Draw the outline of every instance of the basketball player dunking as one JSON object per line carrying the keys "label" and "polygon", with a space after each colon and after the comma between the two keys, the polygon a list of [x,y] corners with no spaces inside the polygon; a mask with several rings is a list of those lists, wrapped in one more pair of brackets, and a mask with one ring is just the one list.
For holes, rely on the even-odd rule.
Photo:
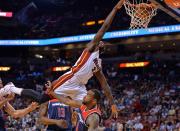
{"label": "basketball player dunking", "polygon": [[[95,36],[93,40],[88,43],[82,54],[70,71],[61,76],[56,80],[52,82],[52,86],[50,82],[49,81],[47,86],[57,94],[66,96],[70,96],[71,98],[75,100],[82,101],[84,97],[87,93],[86,88],[85,86],[90,78],[94,75],[95,75],[104,91],[107,98],[108,98],[111,105],[112,113],[113,116],[117,118],[118,114],[117,108],[114,102],[110,87],[108,84],[106,79],[102,71],[101,66],[101,60],[99,57],[99,51],[104,47],[104,43],[101,41],[105,33],[109,28],[117,12],[122,6],[124,2],[124,0],[120,0],[110,13],[102,26]],[[1,96],[1,92],[8,92],[6,93],[12,92],[18,94],[22,96],[28,97],[40,103],[40,104],[52,99],[48,94],[44,94],[42,95],[35,91],[30,89],[24,89],[15,87],[13,84],[10,84],[5,87],[2,91],[0,89],[0,94]]]}

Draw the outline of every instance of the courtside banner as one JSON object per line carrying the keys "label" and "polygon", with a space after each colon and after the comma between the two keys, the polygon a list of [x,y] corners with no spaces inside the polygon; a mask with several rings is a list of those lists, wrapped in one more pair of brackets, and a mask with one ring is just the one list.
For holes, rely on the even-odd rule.
{"label": "courtside banner", "polygon": [[12,67],[8,67],[0,66],[0,72],[3,71],[5,72],[10,70],[11,68]]}
{"label": "courtside banner", "polygon": [[[43,46],[48,45],[61,44],[65,44],[79,42],[83,42],[87,41],[92,40],[95,35],[96,34],[88,34],[84,35],[70,36],[65,37],[55,38],[50,39],[30,40],[0,40],[0,46]],[[180,32],[180,24],[176,25],[164,26],[158,27],[154,27],[145,29],[127,30],[118,31],[108,32],[104,35],[103,39],[123,38],[124,38],[136,36],[147,35],[151,35],[167,33]]]}
{"label": "courtside banner", "polygon": [[0,17],[12,17],[13,13],[11,12],[0,12]]}
{"label": "courtside banner", "polygon": [[151,63],[147,61],[145,62],[138,62],[124,63],[120,63],[119,66],[121,68],[127,68],[140,67],[144,67],[150,64]]}
{"label": "courtside banner", "polygon": [[53,66],[52,71],[57,71],[55,72],[61,71],[65,71],[71,68],[70,66],[62,66],[58,67],[54,67]]}

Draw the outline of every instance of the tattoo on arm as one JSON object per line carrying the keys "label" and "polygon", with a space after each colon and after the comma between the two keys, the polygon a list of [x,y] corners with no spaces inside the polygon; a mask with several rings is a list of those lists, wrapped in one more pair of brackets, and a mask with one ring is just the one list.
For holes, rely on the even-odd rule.
{"label": "tattoo on arm", "polygon": [[99,71],[95,73],[96,78],[97,78],[100,83],[101,87],[102,87],[107,98],[108,98],[111,105],[115,103],[114,102],[112,94],[111,89],[108,83],[107,82],[107,81],[102,71],[103,70],[99,70]]}
{"label": "tattoo on arm", "polygon": [[13,114],[15,111],[16,110],[12,107],[13,106],[9,104],[11,103],[7,102],[4,109],[5,109],[6,112],[11,116],[13,116]]}
{"label": "tattoo on arm", "polygon": [[43,104],[41,104],[39,111],[39,116],[40,118],[46,115],[47,114],[48,102],[47,102]]}
{"label": "tattoo on arm", "polygon": [[4,107],[4,106],[8,101],[8,99],[4,98],[3,97],[0,101],[0,109]]}
{"label": "tattoo on arm", "polygon": [[94,113],[95,114],[90,115],[87,119],[86,124],[87,124],[89,128],[88,127],[88,131],[98,131],[99,124],[100,120],[99,115]]}

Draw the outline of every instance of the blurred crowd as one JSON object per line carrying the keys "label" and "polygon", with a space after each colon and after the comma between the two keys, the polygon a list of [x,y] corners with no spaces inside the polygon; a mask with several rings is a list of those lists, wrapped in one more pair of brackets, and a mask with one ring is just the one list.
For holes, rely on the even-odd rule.
{"label": "blurred crowd", "polygon": [[[40,6],[43,6],[42,1],[39,4],[31,2],[21,9],[15,13],[15,17],[13,19],[5,21],[4,24],[2,22],[0,33],[0,39],[29,39],[46,38],[44,39],[50,38],[66,36],[73,35],[85,34],[94,33],[99,29],[102,24],[98,24],[98,20],[104,20],[111,10],[117,1],[113,1],[111,2],[103,0],[94,0],[86,2],[79,0],[80,1],[75,1],[71,4],[66,7],[61,9],[56,6],[49,8],[45,6],[41,10]],[[125,30],[129,29],[130,21],[131,21],[131,17],[127,15],[125,10],[123,7],[122,10],[118,12],[116,17],[109,31],[116,30]],[[159,26],[178,24],[176,20],[173,19],[168,15],[160,10],[159,9],[157,15],[153,18],[149,25],[150,27]],[[96,21],[96,24],[92,26],[85,26],[84,23],[89,21]],[[52,5],[51,1],[48,5]]]}
{"label": "blurred crowd", "polygon": [[[115,120],[108,120],[104,122],[105,126],[112,130],[117,130],[121,131],[122,130],[149,131],[178,131],[180,128],[180,98],[179,100],[180,85],[178,75],[175,75],[172,70],[168,73],[166,68],[163,68],[163,70],[156,68],[151,72],[146,72],[140,75],[134,74],[129,73],[119,74],[115,71],[107,73],[113,78],[109,82],[116,92],[117,92],[116,97],[116,102],[120,111],[118,120],[114,121]],[[106,109],[108,101],[104,101],[104,109]],[[108,111],[104,110],[106,116]],[[162,72],[167,72],[165,74]]]}
{"label": "blurred crowd", "polygon": [[[110,117],[111,112],[109,104],[106,98],[102,95],[103,97],[101,103],[102,117],[102,121],[101,126],[105,127],[107,131],[161,131],[179,131],[180,127],[180,99],[179,95],[180,91],[180,77],[178,71],[179,66],[173,66],[173,61],[165,63],[159,62],[152,62],[152,64],[147,67],[142,68],[126,69],[119,69],[116,65],[111,63],[103,65],[103,70],[112,89],[113,94],[117,105],[119,110],[119,117],[115,120]],[[51,75],[45,76],[42,72],[43,66],[32,65],[28,68],[19,70],[17,69],[19,77],[16,76],[15,84],[20,87],[27,88],[33,88],[40,92],[44,92],[44,82],[48,79],[52,80],[62,73],[55,73]],[[37,123],[38,110],[37,110],[24,117],[23,119],[17,120],[5,115],[6,123],[7,128],[14,128],[19,131],[23,129],[30,130],[32,131],[45,128]],[[17,97],[12,103],[16,109],[24,108],[31,102],[23,98]],[[94,78],[89,81],[87,85],[88,89],[96,88],[102,90]],[[61,63],[66,63],[65,59],[63,62]]]}

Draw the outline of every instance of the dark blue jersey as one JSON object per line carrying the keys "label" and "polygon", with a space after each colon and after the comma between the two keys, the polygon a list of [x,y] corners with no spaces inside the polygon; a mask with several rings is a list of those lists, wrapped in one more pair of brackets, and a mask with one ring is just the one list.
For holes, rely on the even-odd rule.
{"label": "dark blue jersey", "polygon": [[3,112],[4,111],[0,110],[0,131],[5,131],[5,122],[3,118]]}
{"label": "dark blue jersey", "polygon": [[86,126],[84,122],[78,121],[77,125],[76,126],[76,131],[88,131],[88,127]]}
{"label": "dark blue jersey", "polygon": [[80,109],[79,108],[75,110],[78,114],[78,118],[75,131],[87,131],[88,129],[88,128],[84,122],[82,115],[82,113]]}
{"label": "dark blue jersey", "polygon": [[61,119],[66,120],[68,124],[68,128],[66,129],[62,129],[55,125],[49,125],[47,130],[58,131],[71,131],[72,129],[71,116],[72,112],[71,114],[71,110],[70,106],[68,106],[59,102],[58,100],[54,99],[50,101],[49,100],[48,109],[48,118],[51,119],[55,119],[59,120]]}

